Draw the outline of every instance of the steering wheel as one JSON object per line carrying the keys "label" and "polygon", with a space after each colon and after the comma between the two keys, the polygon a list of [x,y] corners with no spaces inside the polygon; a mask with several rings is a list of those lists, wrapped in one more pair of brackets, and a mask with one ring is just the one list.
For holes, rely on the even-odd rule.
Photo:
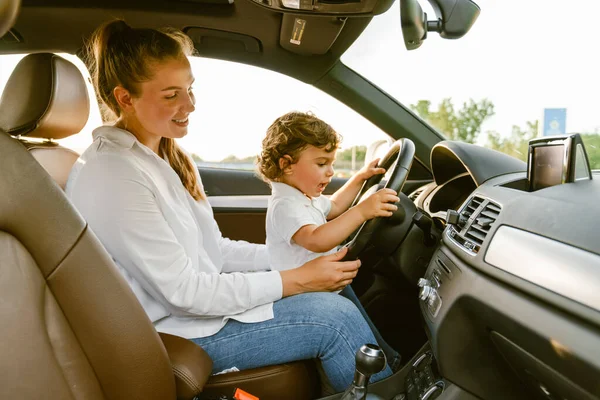
{"label": "steering wheel", "polygon": [[[402,138],[393,143],[386,155],[379,161],[378,166],[387,170],[393,166],[393,170],[391,175],[385,186],[396,191],[399,195],[406,181],[414,158],[415,150],[414,144],[410,139]],[[384,221],[385,217],[377,217],[363,223],[354,236],[344,247],[348,247],[348,251],[343,260],[345,261],[356,260],[360,254],[366,247],[375,232],[380,229]],[[362,200],[377,191],[379,182],[383,179],[384,174],[377,174],[366,180],[363,184],[351,207],[355,206]]]}

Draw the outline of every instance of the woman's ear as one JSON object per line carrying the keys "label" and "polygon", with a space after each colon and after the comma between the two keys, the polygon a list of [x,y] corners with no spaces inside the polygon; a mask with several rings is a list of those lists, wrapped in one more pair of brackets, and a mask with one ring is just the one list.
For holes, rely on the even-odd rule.
{"label": "woman's ear", "polygon": [[129,91],[121,86],[116,86],[113,90],[113,94],[120,108],[125,112],[131,112],[133,109],[133,99]]}
{"label": "woman's ear", "polygon": [[290,155],[285,155],[279,159],[279,167],[284,174],[288,175],[292,173],[292,170],[293,160]]}

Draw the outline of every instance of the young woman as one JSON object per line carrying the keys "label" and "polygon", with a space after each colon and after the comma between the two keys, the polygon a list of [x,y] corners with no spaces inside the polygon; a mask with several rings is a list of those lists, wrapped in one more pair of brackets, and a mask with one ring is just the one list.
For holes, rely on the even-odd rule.
{"label": "young woman", "polygon": [[[376,342],[360,311],[349,300],[332,293],[348,285],[356,275],[360,262],[340,262],[344,251],[318,258],[297,268],[280,272],[269,270],[266,246],[223,239],[204,194],[199,174],[190,157],[180,149],[174,139],[187,135],[188,118],[194,110],[193,76],[188,59],[194,49],[191,41],[182,32],[132,28],[122,21],[113,21],[98,28],[90,42],[91,66],[96,93],[108,111],[116,117],[114,124],[100,127],[93,132],[94,142],[83,154],[72,170],[67,186],[67,193],[116,262],[154,324],[157,330],[188,338],[202,346],[213,359],[215,372],[235,367],[240,370],[304,359],[318,358],[333,388],[342,392],[353,378],[355,352],[363,344]],[[372,377],[377,381],[391,374],[390,368]]]}

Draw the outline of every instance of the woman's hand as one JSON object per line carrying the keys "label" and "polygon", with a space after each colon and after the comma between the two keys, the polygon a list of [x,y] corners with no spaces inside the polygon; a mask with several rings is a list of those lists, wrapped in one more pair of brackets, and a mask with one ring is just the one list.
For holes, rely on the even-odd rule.
{"label": "woman's hand", "polygon": [[280,272],[283,284],[283,297],[308,292],[331,292],[340,290],[351,283],[357,273],[360,266],[360,260],[342,262],[341,260],[347,252],[347,248],[344,248],[333,254],[319,257],[295,269]]}
{"label": "woman's hand", "polygon": [[400,202],[400,200],[395,191],[388,188],[384,188],[371,195],[357,205],[356,207],[360,212],[365,221],[377,217],[390,217],[398,207],[394,203]]}
{"label": "woman's hand", "polygon": [[363,181],[368,179],[375,175],[379,174],[383,174],[387,171],[383,168],[377,167],[377,165],[380,160],[379,158],[373,160],[367,165],[363,166],[355,175],[359,180]]}

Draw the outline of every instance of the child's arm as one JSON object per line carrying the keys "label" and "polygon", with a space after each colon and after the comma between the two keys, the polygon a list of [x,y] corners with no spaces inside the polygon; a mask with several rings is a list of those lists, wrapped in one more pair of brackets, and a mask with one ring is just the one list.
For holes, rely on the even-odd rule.
{"label": "child's arm", "polygon": [[400,201],[395,192],[391,189],[382,189],[338,217],[322,225],[318,226],[313,224],[302,226],[292,237],[294,242],[312,252],[320,253],[328,251],[338,245],[350,235],[364,222],[375,217],[389,217],[397,207],[394,203]]}
{"label": "child's arm", "polygon": [[331,209],[327,217],[328,221],[334,219],[346,211],[350,206],[357,195],[364,181],[374,175],[385,173],[385,169],[376,167],[380,159],[375,159],[367,165],[362,168],[354,175],[339,189],[331,196]]}

